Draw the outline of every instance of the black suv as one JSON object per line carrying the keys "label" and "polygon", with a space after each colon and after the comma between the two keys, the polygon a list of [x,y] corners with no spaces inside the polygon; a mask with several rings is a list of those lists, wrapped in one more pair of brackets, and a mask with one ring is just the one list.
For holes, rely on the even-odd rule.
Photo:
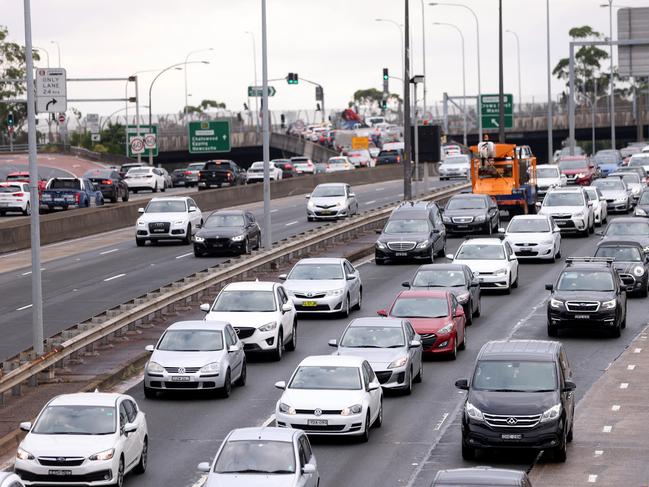
{"label": "black suv", "polygon": [[490,341],[483,346],[477,357],[472,378],[456,380],[456,388],[467,391],[462,418],[462,455],[465,460],[473,460],[480,449],[501,448],[526,448],[551,451],[556,461],[565,462],[567,454],[567,443],[573,440],[574,396],[575,384],[571,381],[572,373],[561,342],[529,340],[510,340],[506,341]]}
{"label": "black suv", "polygon": [[465,193],[455,195],[449,199],[443,212],[443,221],[449,233],[481,233],[492,234],[498,232],[500,221],[500,217],[498,208],[496,204],[489,196],[485,195]]}
{"label": "black suv", "polygon": [[559,275],[555,284],[546,284],[546,289],[552,292],[547,307],[547,336],[556,337],[561,327],[572,326],[590,328],[597,326],[605,328],[615,337],[620,337],[622,329],[626,327],[626,294],[625,287],[613,266],[613,258],[574,257],[566,259],[566,265]]}
{"label": "black suv", "polygon": [[446,232],[438,206],[433,202],[404,202],[394,210],[382,231],[375,245],[375,262],[380,265],[392,260],[399,260],[422,259],[432,263],[435,255],[445,256]]}
{"label": "black suv", "polygon": [[627,293],[633,293],[640,297],[647,297],[649,293],[649,258],[640,244],[633,241],[605,241],[600,243],[597,248],[595,253],[595,257],[602,258],[609,258],[614,259],[613,265],[626,289]]}

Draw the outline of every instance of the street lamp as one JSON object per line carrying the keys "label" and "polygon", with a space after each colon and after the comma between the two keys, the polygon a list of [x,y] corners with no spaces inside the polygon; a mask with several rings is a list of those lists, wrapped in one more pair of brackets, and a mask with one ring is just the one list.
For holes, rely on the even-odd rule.
{"label": "street lamp", "polygon": [[504,31],[513,35],[516,41],[517,54],[518,76],[518,97],[519,115],[522,111],[522,100],[521,77],[521,69],[520,46],[520,42],[518,34],[516,32],[509,30]]}
{"label": "street lamp", "polygon": [[[257,71],[256,54],[256,42],[254,33],[250,31],[245,31],[246,34],[250,35],[252,41],[253,57],[254,81],[256,88],[258,85]],[[254,97],[255,105],[255,117],[257,128],[259,123],[258,110],[258,97],[256,96]],[[249,102],[247,106],[250,106]],[[248,98],[248,102],[250,101]]]}
{"label": "street lamp", "polygon": [[457,25],[449,23],[439,22],[434,22],[433,25],[447,26],[452,28],[456,30],[460,36],[461,41],[462,61],[462,71],[463,93],[463,143],[466,147],[467,143],[467,124],[466,101],[466,87],[465,64],[465,42],[463,34],[461,30]]}
{"label": "street lamp", "polygon": [[188,93],[187,66],[189,58],[192,54],[209,51],[213,51],[215,49],[211,48],[200,49],[191,51],[186,55],[185,60],[183,64],[185,69],[184,74],[184,85],[185,105],[182,113],[186,116],[187,115],[188,97]]}
{"label": "street lamp", "polygon": [[473,15],[476,25],[477,47],[477,61],[478,95],[477,112],[478,118],[479,140],[482,140],[483,133],[481,103],[481,84],[480,41],[480,37],[479,20],[477,15],[473,9],[463,4],[440,2],[429,3],[430,6],[447,6],[460,7],[466,9]]}
{"label": "street lamp", "polygon": [[59,42],[53,40],[49,42],[57,46],[58,58],[58,68],[61,68],[61,51]]}
{"label": "street lamp", "polygon": [[32,50],[41,51],[45,52],[46,58],[47,67],[50,68],[50,61],[49,52],[45,49],[41,47],[34,46],[33,45]]}
{"label": "street lamp", "polygon": [[404,45],[403,30],[403,26],[395,21],[390,19],[376,18],[375,21],[378,22],[386,22],[396,26],[399,30],[400,37],[401,43],[401,62],[402,66],[401,70],[402,76],[405,80],[404,72],[405,74],[404,50],[405,52]]}
{"label": "street lamp", "polygon": [[420,0],[421,4],[422,28],[422,62],[424,82],[423,83],[423,117],[427,116],[426,115],[427,109],[427,89],[426,84],[427,80],[426,75],[426,38],[425,7],[424,0]]}
{"label": "street lamp", "polygon": [[549,162],[553,156],[553,113],[551,87],[551,77],[552,73],[551,69],[550,52],[550,13],[549,0],[546,0],[546,52],[547,74],[546,72],[547,80],[547,136],[548,150],[547,161]]}

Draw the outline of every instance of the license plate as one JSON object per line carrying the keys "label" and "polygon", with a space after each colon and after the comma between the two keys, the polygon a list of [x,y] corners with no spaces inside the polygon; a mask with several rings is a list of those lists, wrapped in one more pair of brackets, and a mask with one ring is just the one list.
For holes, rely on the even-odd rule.
{"label": "license plate", "polygon": [[9,205],[9,203],[0,202],[0,207],[8,207]]}
{"label": "license plate", "polygon": [[406,252],[397,252],[394,254],[398,257],[404,257],[408,255],[408,253]]}
{"label": "license plate", "polygon": [[172,381],[176,381],[181,382],[190,381],[190,377],[188,376],[172,376],[171,379]]}
{"label": "license plate", "polygon": [[566,222],[559,220],[555,220],[555,223],[559,226],[565,226],[566,224]]}
{"label": "license plate", "polygon": [[321,211],[320,213],[323,215],[330,215],[334,213],[331,211]]}
{"label": "license plate", "polygon": [[328,426],[328,420],[318,419],[308,419],[307,421],[307,425],[327,426]]}
{"label": "license plate", "polygon": [[317,306],[317,302],[315,301],[303,301],[302,306],[309,307],[313,307]]}
{"label": "license plate", "polygon": [[469,227],[469,225],[465,225],[461,224],[462,225],[457,225],[457,228],[464,229],[468,229]]}
{"label": "license plate", "polygon": [[501,434],[501,439],[506,440],[521,440],[523,437],[523,435],[521,434]]}
{"label": "license plate", "polygon": [[523,247],[519,249],[519,251],[524,252],[528,252],[532,251],[532,248],[527,247]]}
{"label": "license plate", "polygon": [[66,201],[65,198],[54,198],[54,201],[57,202],[64,202]]}
{"label": "license plate", "polygon": [[485,280],[484,278],[478,277],[478,282],[484,282]]}
{"label": "license plate", "polygon": [[575,319],[589,319],[590,317],[590,315],[584,314],[577,314],[576,316],[575,314]]}
{"label": "license plate", "polygon": [[164,233],[165,231],[165,229],[163,228],[157,228],[153,230],[153,233]]}
{"label": "license plate", "polygon": [[55,469],[54,470],[50,470],[48,471],[49,475],[58,476],[67,476],[72,475],[72,471],[71,470],[67,470]]}

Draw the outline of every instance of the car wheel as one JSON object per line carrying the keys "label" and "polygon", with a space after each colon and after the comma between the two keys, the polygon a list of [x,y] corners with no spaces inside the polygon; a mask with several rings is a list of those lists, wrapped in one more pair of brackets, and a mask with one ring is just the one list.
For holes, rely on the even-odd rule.
{"label": "car wheel", "polygon": [[191,231],[192,229],[191,224],[188,224],[186,231],[186,236],[182,239],[182,243],[185,245],[187,245],[191,244],[191,240],[192,236]]}
{"label": "car wheel", "polygon": [[442,247],[438,252],[436,255],[437,257],[444,258],[446,254],[446,238]]}
{"label": "car wheel", "polygon": [[129,200],[129,192],[127,189],[122,196],[122,202],[128,202]]}
{"label": "car wheel", "polygon": [[202,251],[195,247],[194,248],[194,256],[198,258],[203,257],[205,255]]}
{"label": "car wheel", "polygon": [[513,282],[511,287],[514,288],[512,289],[518,288],[518,274],[517,272],[517,276],[514,282]]}
{"label": "car wheel", "polygon": [[423,380],[424,370],[423,361],[423,357],[420,361],[420,365],[419,370],[417,374],[414,379],[414,382],[417,383],[421,383]]}
{"label": "car wheel", "polygon": [[362,435],[361,433],[360,442],[365,443],[369,441],[370,431],[370,414],[369,409],[366,416],[365,425]]}
{"label": "car wheel", "polygon": [[611,332],[611,336],[614,338],[618,338],[621,336],[621,332],[622,328],[621,324],[616,325]]}
{"label": "car wheel", "polygon": [[363,292],[361,287],[359,291],[358,301],[357,303],[354,307],[354,309],[360,311],[362,306],[362,302]]}
{"label": "car wheel", "polygon": [[410,365],[410,367],[406,373],[406,385],[402,390],[402,391],[404,395],[409,395],[412,393],[413,383],[413,374],[412,365]]}
{"label": "car wheel", "polygon": [[603,218],[602,221],[603,225],[605,223],[607,223],[607,216]]}
{"label": "car wheel", "polygon": [[144,393],[145,398],[149,399],[153,399],[157,398],[157,391],[144,385],[143,387]]}
{"label": "car wheel", "polygon": [[590,226],[589,228],[589,232],[590,234],[594,234],[595,230],[595,228],[594,221],[593,221]]}
{"label": "car wheel", "polygon": [[510,281],[507,288],[504,290],[504,294],[508,295],[511,294],[512,285],[511,280]]}
{"label": "car wheel", "polygon": [[157,182],[156,182],[152,191],[155,193],[159,192],[158,191],[158,187]]}
{"label": "car wheel", "polygon": [[314,220],[315,219],[311,217],[307,217],[307,221],[309,222],[313,222]]}
{"label": "car wheel", "polygon": [[247,365],[246,360],[244,355],[241,372],[239,377],[236,383],[236,385],[240,387],[245,386],[247,379]]}
{"label": "car wheel", "polygon": [[559,248],[557,252],[556,257],[557,259],[561,259],[562,255],[561,253],[561,249]]}
{"label": "car wheel", "polygon": [[138,463],[133,470],[135,474],[141,474],[145,473],[147,467],[148,457],[148,439],[149,438],[145,437],[141,452],[140,459]]}
{"label": "car wheel", "polygon": [[280,329],[278,333],[276,348],[273,353],[273,357],[275,361],[280,361],[282,357],[283,353],[283,333],[281,329]]}
{"label": "car wheel", "polygon": [[[0,216],[3,217],[6,215],[6,211],[2,210],[0,210]],[[43,213],[45,212],[40,212]]]}
{"label": "car wheel", "polygon": [[31,206],[29,202],[28,201],[25,208],[26,209],[22,211],[22,213],[24,216],[28,216],[31,215]]}
{"label": "car wheel", "polygon": [[118,196],[116,191],[115,195],[111,196],[110,201],[112,203],[117,203],[118,199]]}
{"label": "car wheel", "polygon": [[293,324],[292,332],[290,341],[286,346],[286,350],[289,351],[295,351],[297,346],[298,329],[297,328],[297,320],[295,320]]}
{"label": "car wheel", "polygon": [[167,188],[166,181],[164,184],[163,182],[163,188],[162,186],[161,192],[165,192]]}
{"label": "car wheel", "polygon": [[251,249],[250,242],[248,238],[246,238],[245,243],[244,249],[244,253],[247,255],[251,254]]}
{"label": "car wheel", "polygon": [[348,317],[350,313],[350,297],[348,293],[347,295],[343,302],[341,309],[342,309],[341,314],[342,317]]}
{"label": "car wheel", "polygon": [[145,246],[146,242],[146,241],[147,240],[143,239],[136,238],[136,245],[139,247]]}
{"label": "car wheel", "polygon": [[547,335],[550,337],[558,337],[559,333],[559,330],[557,325],[553,325],[549,323],[547,325]]}
{"label": "car wheel", "polygon": [[639,297],[643,297],[644,298],[648,296],[649,294],[649,280],[642,288],[638,293]]}
{"label": "car wheel", "polygon": [[382,426],[383,420],[383,400],[381,399],[379,412],[378,413],[377,417],[374,422],[373,427],[379,428]]}
{"label": "car wheel", "polygon": [[573,441],[574,437],[573,433],[574,423],[574,419],[570,429],[566,437],[567,442],[570,443]]}
{"label": "car wheel", "polygon": [[466,343],[467,339],[466,334],[466,327],[464,330],[463,339],[462,343],[458,346],[458,349],[461,350],[465,350],[466,348]]}
{"label": "car wheel", "polygon": [[472,461],[475,459],[476,455],[476,449],[466,445],[462,441],[462,458],[467,461]]}
{"label": "car wheel", "polygon": [[456,360],[457,356],[458,347],[457,340],[457,336],[456,334],[453,338],[453,347],[452,351],[448,353],[448,359],[451,360]]}
{"label": "car wheel", "polygon": [[379,259],[375,257],[375,261],[376,265],[383,265],[385,264],[385,260],[381,259]]}
{"label": "car wheel", "polygon": [[473,305],[471,300],[469,300],[468,305],[468,314],[465,309],[465,315],[466,321],[465,325],[470,327],[473,323],[473,313],[470,311],[473,309]]}
{"label": "car wheel", "polygon": [[115,487],[123,487],[124,473],[124,462],[123,458],[120,458],[118,469],[115,476],[115,481],[112,485]]}
{"label": "car wheel", "polygon": [[561,444],[557,447],[553,449],[553,459],[557,462],[561,463],[565,463],[567,458],[567,436],[564,430],[563,435],[563,440]]}
{"label": "car wheel", "polygon": [[479,297],[478,300],[478,304],[476,310],[473,315],[475,317],[480,317],[481,313],[481,301]]}
{"label": "car wheel", "polygon": [[226,371],[223,387],[218,391],[221,398],[227,398],[230,396],[232,387],[231,377],[231,373],[229,368]]}

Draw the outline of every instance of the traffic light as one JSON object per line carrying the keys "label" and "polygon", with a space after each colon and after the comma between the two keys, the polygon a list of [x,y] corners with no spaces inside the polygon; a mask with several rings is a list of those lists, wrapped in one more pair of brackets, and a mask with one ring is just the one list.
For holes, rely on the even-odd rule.
{"label": "traffic light", "polygon": [[7,116],[7,123],[8,127],[13,127],[15,122],[14,120],[14,116],[12,112],[9,112]]}
{"label": "traffic light", "polygon": [[383,68],[383,80],[386,81],[389,79],[389,75],[388,68]]}
{"label": "traffic light", "polygon": [[298,77],[298,73],[288,73],[287,80],[288,84],[295,85],[299,84],[298,83],[299,78]]}
{"label": "traffic light", "polygon": [[385,98],[381,100],[381,108],[382,110],[386,110],[387,108],[387,99]]}

